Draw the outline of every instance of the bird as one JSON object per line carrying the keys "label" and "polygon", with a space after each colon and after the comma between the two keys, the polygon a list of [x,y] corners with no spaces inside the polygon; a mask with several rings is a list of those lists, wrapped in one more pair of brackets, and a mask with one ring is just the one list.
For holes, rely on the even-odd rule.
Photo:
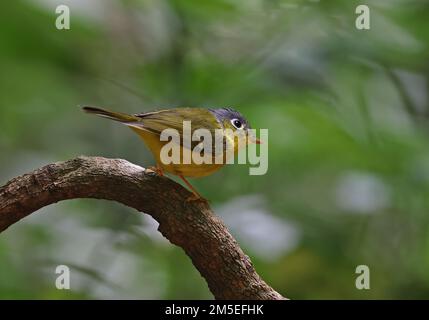
{"label": "bird", "polygon": [[[261,142],[254,134],[249,123],[241,113],[231,108],[218,108],[214,109],[196,108],[175,108],[135,114],[130,114],[112,111],[92,106],[81,106],[84,112],[96,115],[117,121],[129,127],[140,136],[156,160],[156,165],[148,168],[163,177],[164,172],[178,176],[192,191],[192,195],[187,200],[191,201],[196,200],[207,201],[191,184],[186,178],[204,177],[214,173],[223,166],[231,155],[235,156],[242,147],[250,143],[260,144]],[[191,161],[187,163],[183,161],[172,163],[164,163],[161,158],[161,150],[168,142],[161,139],[162,132],[166,129],[174,129],[180,136],[180,151],[191,151]],[[201,149],[201,140],[194,140],[184,134],[184,121],[190,121],[192,135],[198,129],[207,129],[211,134],[213,147],[216,142],[216,131],[224,133],[221,140],[222,147],[219,151],[212,147],[209,151]],[[209,156],[213,161],[206,163],[195,163],[194,156],[196,152],[200,157],[203,152],[210,152]]]}

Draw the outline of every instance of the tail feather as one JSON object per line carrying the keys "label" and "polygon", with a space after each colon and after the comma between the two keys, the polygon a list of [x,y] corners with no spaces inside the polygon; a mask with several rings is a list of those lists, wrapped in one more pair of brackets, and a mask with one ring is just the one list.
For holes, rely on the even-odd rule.
{"label": "tail feather", "polygon": [[130,123],[135,122],[140,120],[140,118],[127,114],[118,112],[114,112],[95,107],[89,106],[83,106],[82,109],[85,112],[98,115],[107,118],[117,121],[125,123]]}

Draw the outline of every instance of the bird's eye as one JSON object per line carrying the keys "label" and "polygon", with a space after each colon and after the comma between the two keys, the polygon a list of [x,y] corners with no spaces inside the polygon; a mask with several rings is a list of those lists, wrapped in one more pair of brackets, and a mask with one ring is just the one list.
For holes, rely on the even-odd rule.
{"label": "bird's eye", "polygon": [[242,126],[243,126],[241,121],[238,119],[232,119],[231,122],[234,127],[238,129],[242,128]]}

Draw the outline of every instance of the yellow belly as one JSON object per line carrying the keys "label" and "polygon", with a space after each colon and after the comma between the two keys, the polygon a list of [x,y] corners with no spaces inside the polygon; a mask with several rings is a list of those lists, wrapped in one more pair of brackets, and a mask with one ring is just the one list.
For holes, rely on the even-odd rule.
{"label": "yellow belly", "polygon": [[166,172],[176,175],[180,175],[186,177],[203,177],[212,174],[216,171],[220,169],[224,164],[196,164],[192,161],[193,157],[192,156],[190,164],[163,164],[160,158],[160,153],[163,146],[169,142],[165,141],[160,141],[159,136],[150,132],[134,127],[129,127],[134,131],[141,137],[153,155],[159,167],[160,167]]}

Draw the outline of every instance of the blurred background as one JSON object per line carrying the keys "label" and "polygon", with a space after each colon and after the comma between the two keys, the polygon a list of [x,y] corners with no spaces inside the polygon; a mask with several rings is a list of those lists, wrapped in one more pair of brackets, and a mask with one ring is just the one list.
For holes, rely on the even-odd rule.
{"label": "blurred background", "polygon": [[[212,206],[253,261],[258,273],[279,292],[292,299],[390,299],[429,298],[429,3],[417,0],[365,1],[370,8],[370,30],[356,30],[355,25],[357,1],[217,0],[130,0],[124,1],[86,0],[0,1],[0,183],[43,165],[84,155],[123,158],[145,167],[154,163],[150,154],[136,135],[119,124],[83,114],[77,105],[90,104],[130,113],[177,106],[219,107],[232,106],[246,115],[253,127],[269,129],[269,168],[266,175],[249,177],[247,165],[230,165],[212,176],[193,182],[197,189],[212,201]],[[51,205],[15,224],[0,235],[0,298],[71,298],[212,299],[206,283],[181,249],[172,245],[157,232],[157,223],[148,216],[113,202],[81,199]],[[71,290],[57,290],[55,268],[62,263],[71,268]],[[71,30],[57,30],[55,8],[61,4],[69,5],[71,15]],[[370,290],[357,290],[355,269],[359,264],[370,267]]]}

